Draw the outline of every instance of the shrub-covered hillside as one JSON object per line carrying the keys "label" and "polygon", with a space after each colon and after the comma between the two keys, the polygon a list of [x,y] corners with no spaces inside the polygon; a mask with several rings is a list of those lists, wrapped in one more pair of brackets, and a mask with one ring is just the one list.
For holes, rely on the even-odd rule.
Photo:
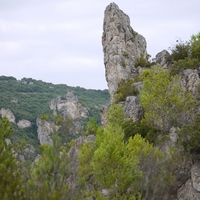
{"label": "shrub-covered hillside", "polygon": [[31,78],[23,78],[22,80],[18,80],[13,77],[0,76],[0,90],[1,94],[0,103],[0,108],[10,109],[13,113],[16,119],[16,122],[23,119],[29,120],[33,126],[23,129],[18,129],[16,125],[14,125],[15,129],[15,133],[13,135],[16,140],[26,139],[27,142],[33,144],[34,146],[38,145],[37,135],[36,118],[44,116],[42,115],[52,116],[53,112],[49,107],[49,102],[59,96],[63,98],[68,91],[73,91],[74,94],[78,96],[78,99],[81,104],[89,110],[89,117],[82,123],[85,124],[90,117],[95,117],[100,124],[100,113],[99,111],[101,106],[107,104],[109,101],[109,95],[107,90],[96,90],[86,89],[79,87],[72,87],[62,84],[55,85],[51,83],[47,83],[40,80],[35,80]]}

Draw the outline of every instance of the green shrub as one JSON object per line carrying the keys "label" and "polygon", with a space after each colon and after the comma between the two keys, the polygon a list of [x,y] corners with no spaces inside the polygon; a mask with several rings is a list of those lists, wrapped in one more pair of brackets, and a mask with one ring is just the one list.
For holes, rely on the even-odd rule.
{"label": "green shrub", "polygon": [[138,94],[139,93],[138,90],[133,84],[134,81],[130,79],[131,80],[125,81],[123,78],[119,84],[119,86],[117,92],[114,97],[115,103],[122,101],[124,101],[125,100],[127,96],[134,96]]}
{"label": "green shrub", "polygon": [[183,126],[179,132],[179,141],[182,145],[185,151],[188,152],[195,154],[200,154],[200,115],[197,115],[196,118],[195,122],[194,122],[191,124],[187,124]]}
{"label": "green shrub", "polygon": [[126,63],[125,59],[122,59],[122,63],[121,63],[124,68],[126,67]]}
{"label": "green shrub", "polygon": [[146,57],[146,59],[142,53],[140,56],[140,59],[135,63],[135,67],[140,67],[138,66],[148,68],[155,64],[155,62],[150,62],[149,59],[151,57],[148,53]]}
{"label": "green shrub", "polygon": [[184,71],[186,69],[195,69],[199,67],[200,67],[200,60],[194,58],[190,58],[186,57],[188,58],[181,59],[177,61],[175,61],[171,67],[170,72],[171,75],[175,75],[180,73]]}
{"label": "green shrub", "polygon": [[175,47],[170,48],[171,52],[170,56],[168,57],[168,61],[173,61],[171,62],[177,61],[181,59],[187,58],[188,57],[188,53],[190,49],[190,44],[187,42],[183,43],[185,42],[181,41],[179,43],[174,46]]}

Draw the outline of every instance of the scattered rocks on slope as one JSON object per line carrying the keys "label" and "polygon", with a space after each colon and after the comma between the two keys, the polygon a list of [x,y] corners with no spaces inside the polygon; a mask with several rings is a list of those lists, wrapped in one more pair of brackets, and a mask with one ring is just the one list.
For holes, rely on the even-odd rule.
{"label": "scattered rocks on slope", "polygon": [[138,62],[142,55],[145,59],[147,54],[146,47],[147,46],[145,38],[141,35],[134,31],[130,25],[130,18],[121,10],[119,8],[115,3],[112,3],[106,7],[104,18],[103,31],[102,41],[104,54],[104,61],[106,72],[106,78],[108,86],[111,99],[111,102],[113,102],[113,97],[117,90],[119,82],[123,79],[128,80],[137,76],[137,68],[135,68],[135,63]]}

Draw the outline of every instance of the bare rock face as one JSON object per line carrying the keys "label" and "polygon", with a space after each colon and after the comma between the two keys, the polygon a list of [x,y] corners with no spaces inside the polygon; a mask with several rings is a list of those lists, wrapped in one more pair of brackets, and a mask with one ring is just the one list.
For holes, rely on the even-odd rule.
{"label": "bare rock face", "polygon": [[122,79],[127,80],[133,78],[137,76],[137,68],[135,68],[135,64],[143,55],[146,59],[147,52],[146,51],[146,45],[147,47],[146,41],[144,37],[133,30],[130,25],[130,20],[128,16],[121,10],[119,8],[115,3],[112,3],[106,7],[104,18],[103,31],[102,41],[104,54],[104,61],[106,72],[106,78],[108,86],[111,99],[111,102],[113,102],[113,97],[117,90],[119,84]]}
{"label": "bare rock face", "polygon": [[168,58],[170,54],[169,53],[167,50],[164,50],[160,52],[156,55],[156,63],[159,64],[165,68],[169,67],[168,66],[167,58]]}
{"label": "bare rock face", "polygon": [[198,92],[198,86],[200,86],[200,80],[198,72],[196,69],[192,70],[193,69],[186,69],[185,71],[184,69],[183,76],[181,82],[182,87],[186,89],[184,90],[190,91],[195,97],[199,97],[197,96],[200,95],[199,93],[198,95],[199,90]]}
{"label": "bare rock face", "polygon": [[86,107],[84,107],[79,103],[78,98],[73,92],[70,91],[69,90],[65,96],[65,99],[61,99],[61,97],[56,98],[56,99],[51,100],[50,104],[49,105],[50,109],[52,109],[54,114],[55,114],[58,112],[62,113],[63,117],[67,116],[68,117],[71,119],[83,118],[87,118],[88,116],[88,111]]}
{"label": "bare rock face", "polygon": [[15,117],[12,111],[8,109],[2,108],[0,111],[0,113],[2,117],[6,116],[10,122],[15,123]]}
{"label": "bare rock face", "polygon": [[68,180],[68,184],[71,189],[75,189],[75,188],[77,185],[77,179],[78,181],[77,174],[77,170],[76,170],[78,166],[78,155],[80,151],[81,145],[87,142],[93,142],[95,141],[95,137],[94,135],[90,135],[86,137],[80,137],[75,140],[75,144],[73,146],[69,151],[68,153],[68,157],[69,157],[71,162],[70,163],[70,176]]}
{"label": "bare rock face", "polygon": [[22,129],[25,128],[30,127],[31,126],[31,122],[27,120],[23,119],[21,120],[17,123],[17,126]]}
{"label": "bare rock face", "polygon": [[38,118],[36,121],[36,122],[38,129],[37,128],[38,138],[39,140],[41,145],[43,145],[43,144],[47,143],[51,145],[52,145],[52,142],[51,135],[54,131],[51,123],[45,120],[42,120]]}
{"label": "bare rock face", "polygon": [[187,180],[187,182],[178,190],[177,197],[178,200],[199,200],[200,198],[200,164],[198,163],[197,163],[193,165],[191,169],[191,178]]}
{"label": "bare rock face", "polygon": [[140,121],[143,116],[144,112],[140,104],[139,105],[139,100],[138,96],[128,96],[126,99],[124,107],[124,111],[126,118],[130,118],[134,121]]}

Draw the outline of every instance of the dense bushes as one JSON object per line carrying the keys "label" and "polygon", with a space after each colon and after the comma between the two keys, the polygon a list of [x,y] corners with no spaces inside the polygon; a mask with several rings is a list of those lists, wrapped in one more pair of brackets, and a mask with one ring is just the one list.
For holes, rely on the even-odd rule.
{"label": "dense bushes", "polygon": [[169,57],[168,58],[168,62],[171,63],[172,63],[171,70],[170,70],[172,75],[178,74],[182,72],[183,70],[188,68],[191,69],[196,69],[200,67],[200,33],[199,33],[195,35],[192,35],[190,41],[185,43],[181,41],[173,47],[171,49],[171,53]]}
{"label": "dense bushes", "polygon": [[130,79],[131,80],[125,81],[123,78],[119,84],[119,86],[115,95],[114,94],[114,99],[115,103],[122,101],[125,101],[126,97],[129,96],[134,96],[138,94],[138,90],[137,89],[134,85],[134,83],[133,85],[134,81]]}
{"label": "dense bushes", "polygon": [[[173,177],[169,169],[170,158],[166,159],[167,154],[161,152],[137,133],[134,132],[132,137],[125,136],[123,131],[130,132],[124,127],[125,121],[122,107],[114,104],[108,111],[107,115],[108,123],[105,128],[99,127],[96,132],[96,139],[94,143],[90,142],[83,144],[79,157],[79,173],[80,187],[79,191],[81,191],[80,199],[85,199],[89,197],[96,199],[139,199],[146,199],[153,198],[156,196],[162,195],[164,190],[173,182]],[[109,195],[108,197],[103,196],[101,192],[103,188],[108,191]],[[144,129],[142,128],[138,128],[137,131]],[[128,120],[128,124],[133,123]]]}

